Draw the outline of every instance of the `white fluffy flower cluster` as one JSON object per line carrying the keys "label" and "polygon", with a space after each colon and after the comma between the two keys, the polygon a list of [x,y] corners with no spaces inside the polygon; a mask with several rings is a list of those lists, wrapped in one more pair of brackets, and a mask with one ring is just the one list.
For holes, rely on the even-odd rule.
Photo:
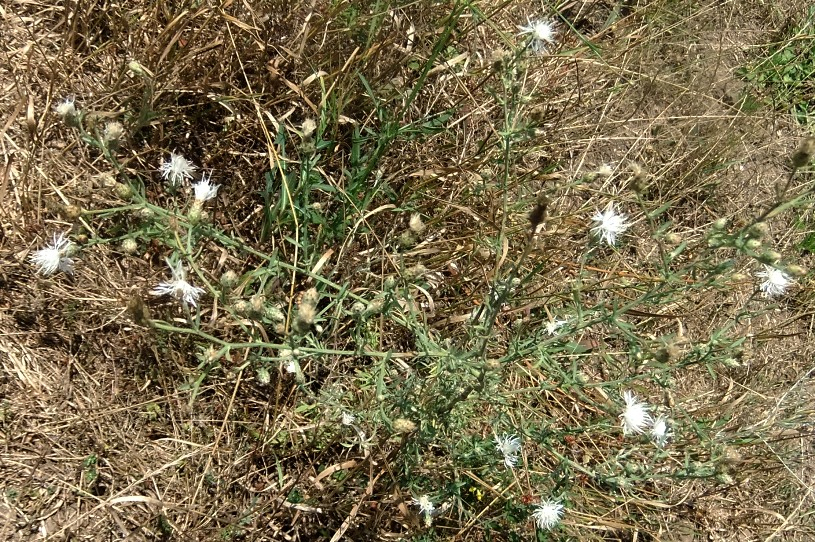
{"label": "white fluffy flower cluster", "polygon": [[514,435],[508,435],[506,434],[502,436],[495,435],[494,440],[495,440],[496,450],[502,455],[505,466],[510,469],[515,467],[519,459],[518,455],[519,455],[521,448],[521,443],[520,438]]}
{"label": "white fluffy flower cluster", "polygon": [[205,291],[201,288],[193,286],[186,280],[186,273],[180,261],[174,263],[168,259],[167,263],[171,271],[172,279],[166,282],[162,282],[150,292],[154,295],[171,295],[188,305],[195,307],[199,298]]}
{"label": "white fluffy flower cluster", "polygon": [[622,423],[623,432],[625,436],[641,434],[648,429],[651,437],[657,445],[661,447],[665,445],[668,439],[672,436],[669,427],[668,420],[665,416],[660,416],[655,419],[650,414],[650,406],[645,403],[640,401],[632,391],[626,391],[622,394],[625,405],[623,412],[620,416]]}
{"label": "white fluffy flower cluster", "polygon": [[72,242],[66,237],[64,233],[54,234],[51,243],[44,248],[36,251],[31,255],[30,260],[38,268],[38,272],[44,275],[49,275],[54,273],[58,270],[68,274],[73,274],[73,261],[70,256],[74,246]]}

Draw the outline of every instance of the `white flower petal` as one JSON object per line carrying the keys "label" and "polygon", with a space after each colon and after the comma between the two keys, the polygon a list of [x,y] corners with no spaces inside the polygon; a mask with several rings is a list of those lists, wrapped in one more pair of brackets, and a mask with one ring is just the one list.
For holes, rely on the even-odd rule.
{"label": "white flower petal", "polygon": [[645,403],[641,403],[631,391],[625,391],[623,395],[624,401],[626,406],[624,412],[619,416],[622,420],[622,426],[625,436],[643,433],[653,421],[652,416],[648,413],[649,408]]}
{"label": "white flower petal", "polygon": [[419,506],[420,512],[428,516],[431,516],[435,510],[435,506],[428,495],[423,495],[419,497],[412,500],[412,504]]}
{"label": "white flower petal", "polygon": [[596,226],[592,227],[590,231],[597,236],[600,241],[612,245],[616,244],[617,235],[624,233],[628,228],[630,224],[626,223],[627,217],[625,214],[618,214],[615,209],[613,202],[609,202],[606,207],[602,212],[599,211],[592,216],[592,220],[598,223]]}
{"label": "white flower petal", "polygon": [[505,434],[502,436],[495,435],[494,440],[495,440],[496,448],[503,457],[504,464],[508,468],[514,468],[519,460],[518,455],[521,449],[521,439],[514,435]]}
{"label": "white flower petal", "polygon": [[650,431],[651,436],[657,446],[662,447],[667,443],[667,441],[672,435],[668,425],[668,419],[664,416],[659,416],[654,421]]}
{"label": "white flower petal", "polygon": [[550,500],[546,500],[536,507],[532,514],[537,526],[541,529],[550,530],[556,526],[561,521],[564,511],[564,506],[556,501]]}
{"label": "white flower petal", "polygon": [[193,178],[193,172],[198,168],[179,154],[171,153],[170,159],[162,163],[159,170],[163,178],[169,181],[172,186],[179,185],[185,181]]}
{"label": "white flower petal", "polygon": [[220,185],[215,185],[211,183],[211,173],[208,175],[202,175],[201,180],[193,185],[195,201],[203,202],[210,200],[216,197]]}
{"label": "white flower petal", "polygon": [[172,280],[168,282],[163,282],[156,286],[150,293],[154,295],[172,295],[177,299],[181,300],[188,305],[196,307],[198,299],[205,291],[201,288],[193,286],[186,280],[186,274],[180,261],[174,264],[168,260],[167,263],[171,270]]}
{"label": "white flower petal", "polygon": [[67,254],[70,250],[73,244],[67,238],[64,233],[54,234],[51,243],[44,248],[36,251],[30,256],[29,260],[38,267],[38,273],[45,275],[52,274],[58,270],[62,271],[69,274],[73,274],[73,260]]}
{"label": "white flower petal", "polygon": [[765,297],[770,298],[783,295],[789,286],[794,283],[793,279],[783,271],[774,267],[765,264],[764,267],[765,270],[757,273],[757,277],[767,279],[761,283],[759,287]]}
{"label": "white flower petal", "polygon": [[547,45],[555,44],[555,28],[552,22],[542,19],[534,20],[528,19],[527,25],[522,26],[518,26],[521,35],[527,34],[531,36],[530,42],[532,49],[537,53],[545,52]]}

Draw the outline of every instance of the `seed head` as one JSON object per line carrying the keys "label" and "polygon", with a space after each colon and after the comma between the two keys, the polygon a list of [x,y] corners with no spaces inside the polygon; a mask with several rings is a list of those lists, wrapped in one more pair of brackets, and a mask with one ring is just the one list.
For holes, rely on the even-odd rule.
{"label": "seed head", "polygon": [[106,124],[102,138],[103,143],[109,148],[115,149],[118,145],[124,133],[124,127],[120,122],[114,121]]}
{"label": "seed head", "polygon": [[77,126],[79,122],[80,112],[76,107],[74,97],[68,97],[54,107],[54,109],[58,116],[69,126]]}

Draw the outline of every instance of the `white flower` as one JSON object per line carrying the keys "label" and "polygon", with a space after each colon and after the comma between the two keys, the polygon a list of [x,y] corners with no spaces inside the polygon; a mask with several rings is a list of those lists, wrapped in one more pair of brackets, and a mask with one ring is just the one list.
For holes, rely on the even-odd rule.
{"label": "white flower", "polygon": [[568,320],[563,320],[558,318],[546,323],[545,328],[547,332],[550,336],[557,334],[560,328],[567,324],[568,324]]}
{"label": "white flower", "polygon": [[564,511],[564,506],[556,501],[550,500],[546,500],[536,507],[532,515],[537,525],[541,529],[550,530],[558,524],[562,518]]}
{"label": "white flower", "polygon": [[419,497],[412,500],[412,504],[413,504],[419,507],[421,513],[425,514],[427,517],[432,516],[436,509],[433,503],[428,495],[423,495]]}
{"label": "white flower", "polygon": [[669,429],[667,418],[664,416],[659,416],[654,421],[650,431],[650,434],[657,446],[662,447],[666,444],[667,440],[673,435]]}
{"label": "white flower", "polygon": [[597,226],[592,227],[590,231],[598,237],[600,241],[604,241],[610,245],[616,244],[617,235],[623,233],[628,229],[629,225],[626,221],[627,217],[625,214],[617,214],[613,202],[609,202],[606,207],[602,212],[598,211],[592,218],[593,221],[598,222]]}
{"label": "white flower", "polygon": [[69,274],[73,274],[73,260],[67,255],[74,245],[66,237],[64,233],[54,234],[51,244],[42,249],[38,250],[31,255],[30,260],[34,265],[38,266],[38,272],[44,275],[49,275],[59,270]]}
{"label": "white flower", "polygon": [[624,411],[620,416],[622,419],[622,424],[624,435],[639,434],[643,432],[652,422],[652,418],[648,412],[649,408],[645,403],[641,403],[631,391],[625,391],[623,396],[626,407]]}
{"label": "white flower", "polygon": [[514,468],[518,461],[518,454],[521,448],[521,439],[514,435],[508,435],[506,434],[502,436],[495,435],[494,439],[496,444],[496,449],[504,456],[504,464],[509,468]]}
{"label": "white flower", "polygon": [[790,276],[785,272],[765,264],[764,266],[765,270],[757,273],[757,276],[766,280],[760,284],[760,289],[767,298],[783,295],[788,287],[794,282]]}
{"label": "white flower", "polygon": [[167,262],[172,274],[172,281],[160,283],[157,287],[150,291],[152,295],[161,295],[170,294],[186,303],[187,305],[196,306],[198,298],[204,293],[204,289],[190,285],[186,280],[186,274],[180,261],[174,264],[168,258]]}
{"label": "white flower", "polygon": [[342,416],[342,424],[348,426],[353,425],[356,421],[356,417],[352,414],[343,411]]}
{"label": "white flower", "polygon": [[549,21],[541,19],[534,21],[528,20],[527,25],[523,26],[518,26],[521,35],[527,34],[531,34],[531,46],[536,53],[540,53],[545,51],[547,45],[555,44],[555,31],[554,24]]}
{"label": "white flower", "polygon": [[159,170],[163,178],[169,181],[172,186],[178,185],[185,181],[193,178],[193,172],[198,168],[179,154],[171,153],[170,159],[162,163]]}
{"label": "white flower", "polygon": [[193,184],[194,194],[195,200],[199,202],[204,202],[216,197],[218,189],[221,185],[215,185],[211,183],[211,173],[208,175],[202,175],[201,180],[197,183]]}
{"label": "white flower", "polygon": [[76,118],[78,112],[75,106],[75,101],[74,97],[68,97],[54,107],[55,112],[64,120]]}
{"label": "white flower", "polygon": [[297,371],[297,365],[295,361],[291,360],[286,363],[285,368],[286,372],[291,374],[295,374]]}

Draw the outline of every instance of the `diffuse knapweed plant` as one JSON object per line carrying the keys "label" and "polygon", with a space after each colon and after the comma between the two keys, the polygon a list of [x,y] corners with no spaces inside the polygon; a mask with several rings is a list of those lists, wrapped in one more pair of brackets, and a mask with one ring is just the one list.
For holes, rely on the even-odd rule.
{"label": "diffuse knapweed plant", "polygon": [[[635,234],[647,241],[654,236],[661,202],[652,206],[620,191],[591,190],[600,197],[580,207],[578,235],[586,247],[582,260],[565,264],[579,270],[573,283],[562,282],[550,291],[543,309],[533,303],[540,279],[555,264],[537,249],[552,237],[548,220],[562,212],[546,198],[530,201],[545,189],[553,197],[559,187],[518,186],[519,153],[534,140],[525,107],[532,99],[523,81],[529,62],[550,61],[546,55],[529,55],[556,50],[554,26],[541,21],[522,26],[516,55],[503,58],[489,89],[503,114],[491,159],[501,214],[489,243],[495,255],[511,246],[511,256],[495,262],[485,274],[477,305],[467,307],[462,332],[432,326],[417,307],[415,294],[430,290],[424,264],[403,264],[402,258],[429,234],[421,213],[412,211],[398,238],[381,242],[401,271],[383,279],[379,290],[335,283],[313,272],[320,262],[313,234],[329,237],[346,230],[346,221],[327,229],[311,187],[330,190],[320,176],[320,152],[331,147],[319,134],[326,122],[304,122],[300,129],[302,163],[287,160],[268,174],[264,198],[262,239],[267,240],[276,227],[286,226],[303,261],[288,263],[222,231],[208,220],[207,205],[219,205],[218,184],[175,150],[149,174],[162,180],[162,206],[147,199],[143,185],[149,181],[128,176],[115,155],[126,136],[121,124],[111,123],[98,133],[86,130],[82,113],[72,99],[57,105],[57,113],[112,162],[120,178],[114,189],[126,204],[86,215],[110,221],[136,215],[142,220],[124,235],[111,239],[93,239],[82,248],[91,251],[96,243],[117,243],[133,254],[149,240],[161,246],[168,266],[157,271],[150,294],[174,299],[186,318],[186,326],[155,320],[146,323],[159,331],[190,336],[198,342],[201,378],[218,370],[220,360],[235,352],[248,352],[241,369],[252,366],[258,385],[269,386],[275,371],[293,382],[301,396],[328,409],[348,408],[335,428],[356,438],[353,448],[373,464],[383,464],[428,529],[457,515],[488,530],[511,531],[578,529],[579,520],[569,510],[583,511],[582,495],[590,491],[633,492],[665,476],[714,476],[716,465],[697,465],[669,471],[672,441],[685,435],[672,408],[644,402],[639,397],[654,399],[686,363],[673,347],[647,350],[648,342],[628,319],[632,311],[677,301],[694,289],[717,285],[737,262],[719,262],[713,257],[724,248],[762,264],[756,291],[780,299],[805,272],[766,247],[767,221],[808,194],[784,195],[774,207],[748,227],[727,233],[728,222],[714,224],[697,257],[682,261],[682,242],[664,255],[661,274],[622,275],[627,281],[593,275],[620,262],[627,244]],[[67,235],[61,234],[30,258],[41,273],[81,271],[81,261]],[[347,375],[347,393],[318,390],[308,369],[332,356],[366,360]],[[597,362],[610,366],[610,375],[587,375],[576,360],[592,359],[583,336],[598,331],[623,352]],[[251,254],[255,267],[215,276],[204,240],[232,256]],[[198,317],[216,298],[242,337],[205,327]],[[286,270],[306,281],[298,296],[275,300],[267,286]],[[325,332],[352,334],[356,350],[325,347]],[[350,224],[363,225],[368,197],[361,188],[342,208],[362,207]],[[398,326],[410,355],[398,357],[383,330]],[[580,438],[607,455],[586,461],[574,451]],[[356,164],[361,187],[381,156],[378,146],[370,162]],[[521,229],[511,221],[513,208],[532,209]],[[725,338],[695,359],[713,363],[724,357],[713,347]],[[801,169],[813,154],[805,149],[794,162]],[[277,138],[284,159],[284,134]],[[703,441],[704,431],[695,427],[695,435]]]}

